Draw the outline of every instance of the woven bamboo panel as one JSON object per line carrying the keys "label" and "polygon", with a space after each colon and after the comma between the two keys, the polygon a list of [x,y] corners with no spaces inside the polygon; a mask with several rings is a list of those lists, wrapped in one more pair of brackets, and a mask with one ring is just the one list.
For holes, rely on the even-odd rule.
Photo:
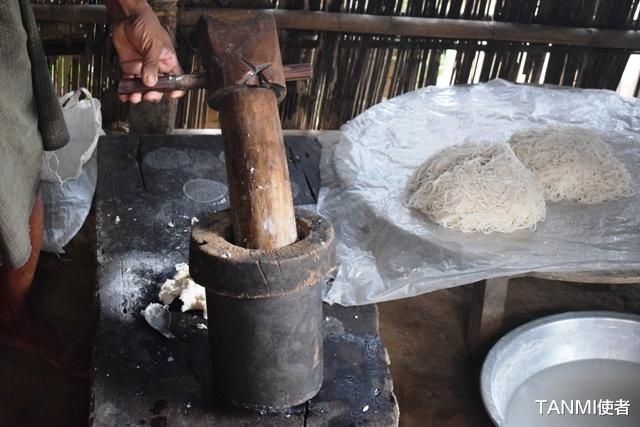
{"label": "woven bamboo panel", "polygon": [[[383,100],[427,85],[481,82],[496,78],[532,83],[548,83],[579,87],[616,89],[631,51],[622,49],[609,49],[517,42],[418,38],[326,32],[282,30],[280,36],[284,63],[312,62],[315,74],[311,81],[291,83],[281,109],[283,127],[305,129],[335,129],[367,108]],[[271,5],[277,8],[362,14],[482,20],[609,29],[639,29],[640,0],[281,0]],[[108,26],[97,24],[42,24],[41,28],[50,60],[52,77],[59,94],[84,85],[103,101],[104,122],[114,127],[126,122],[127,108],[114,96],[114,81],[117,77],[116,59],[110,42]],[[206,106],[205,91],[194,91],[181,99],[176,120],[177,128],[201,128],[216,126],[216,114]],[[187,72],[200,70],[200,61],[187,42],[190,28],[180,27],[176,36],[180,61]],[[206,0],[186,0],[179,7],[202,6],[218,7],[221,3]],[[101,2],[94,0],[56,0],[62,4],[92,4]],[[255,0],[237,0],[245,2],[236,6],[255,7]],[[49,0],[35,0],[34,3],[53,3]]]}

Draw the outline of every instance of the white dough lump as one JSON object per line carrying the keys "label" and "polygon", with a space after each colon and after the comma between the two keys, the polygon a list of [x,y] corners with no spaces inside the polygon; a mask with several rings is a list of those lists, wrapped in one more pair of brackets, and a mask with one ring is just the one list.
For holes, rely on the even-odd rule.
{"label": "white dough lump", "polygon": [[190,275],[188,263],[180,263],[175,265],[176,272],[173,279],[167,279],[160,288],[159,297],[163,304],[168,305],[172,303],[177,296],[182,302],[182,312],[193,310],[202,310],[204,319],[208,317],[206,301],[206,292],[204,287],[193,281]]}
{"label": "white dough lump", "polygon": [[465,143],[447,148],[433,155],[417,169],[409,183],[409,205],[423,212],[430,220],[444,227],[458,229],[464,232],[502,232],[507,233],[522,229],[534,229],[537,222],[544,220],[545,214],[545,204],[542,187],[533,174],[518,160],[508,143],[486,144]]}
{"label": "white dough lump", "polygon": [[526,167],[533,171],[543,186],[545,199],[551,201],[568,200],[586,204],[598,203],[633,195],[630,175],[622,163],[614,157],[608,145],[599,134],[592,130],[573,126],[553,126],[547,128],[527,130],[513,135],[509,140],[514,152]]}

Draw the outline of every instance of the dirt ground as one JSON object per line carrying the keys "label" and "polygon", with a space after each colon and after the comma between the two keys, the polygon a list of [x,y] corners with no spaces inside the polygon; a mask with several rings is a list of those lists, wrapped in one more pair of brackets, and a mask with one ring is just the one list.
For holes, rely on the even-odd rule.
{"label": "dirt ground", "polygon": [[[400,406],[400,425],[427,427],[479,427],[491,425],[480,400],[478,382],[480,362],[471,359],[465,344],[468,311],[471,298],[471,285],[432,293],[409,299],[380,304],[380,329],[389,353],[395,390]],[[12,350],[0,347],[0,426],[86,426],[89,412],[89,381],[72,378],[45,365],[36,359]],[[90,236],[93,225],[90,220],[83,232],[76,238],[61,257],[43,254],[34,287],[32,308],[39,316],[77,331],[79,335],[90,337],[95,327],[96,311],[94,300],[95,286],[95,251]],[[508,310],[505,331],[540,316],[572,310],[604,309],[640,313],[640,285],[583,285],[523,278],[512,281],[507,302]]]}

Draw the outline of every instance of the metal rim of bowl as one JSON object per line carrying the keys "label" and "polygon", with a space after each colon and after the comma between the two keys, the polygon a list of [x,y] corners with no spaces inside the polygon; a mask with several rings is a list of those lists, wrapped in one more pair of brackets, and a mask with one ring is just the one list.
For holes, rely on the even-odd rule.
{"label": "metal rim of bowl", "polygon": [[574,311],[546,316],[526,323],[514,329],[501,337],[488,353],[482,366],[480,381],[481,395],[485,408],[494,424],[498,427],[503,420],[498,419],[499,410],[495,402],[492,397],[492,388],[491,379],[499,361],[499,357],[512,343],[515,339],[536,329],[555,323],[559,323],[565,321],[573,321],[583,319],[603,319],[629,321],[640,324],[640,315],[610,311]]}

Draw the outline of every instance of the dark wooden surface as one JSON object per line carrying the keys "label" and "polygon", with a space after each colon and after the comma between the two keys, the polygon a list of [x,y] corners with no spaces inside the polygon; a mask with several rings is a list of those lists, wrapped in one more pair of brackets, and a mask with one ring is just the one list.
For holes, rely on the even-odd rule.
{"label": "dark wooden surface", "polygon": [[[100,317],[94,354],[92,422],[94,426],[156,426],[255,425],[280,426],[363,425],[390,426],[398,424],[398,407],[393,393],[386,352],[378,334],[378,311],[374,305],[352,308],[324,306],[325,381],[319,394],[307,403],[282,414],[259,414],[226,407],[217,401],[210,389],[209,349],[205,330],[197,328],[206,320],[194,312],[181,313],[175,302],[172,308],[172,330],[176,336],[174,340],[166,339],[147,325],[139,312],[148,304],[158,301],[158,290],[164,279],[173,276],[175,263],[187,261],[191,218],[228,207],[228,198],[205,202],[207,192],[190,192],[187,183],[226,183],[222,151],[222,141],[220,136],[164,136],[160,137],[110,136],[101,138],[99,146],[99,177],[96,202],[98,272],[98,293]],[[286,137],[286,142],[295,204],[313,204],[319,188],[319,147],[316,141],[303,137]]]}

